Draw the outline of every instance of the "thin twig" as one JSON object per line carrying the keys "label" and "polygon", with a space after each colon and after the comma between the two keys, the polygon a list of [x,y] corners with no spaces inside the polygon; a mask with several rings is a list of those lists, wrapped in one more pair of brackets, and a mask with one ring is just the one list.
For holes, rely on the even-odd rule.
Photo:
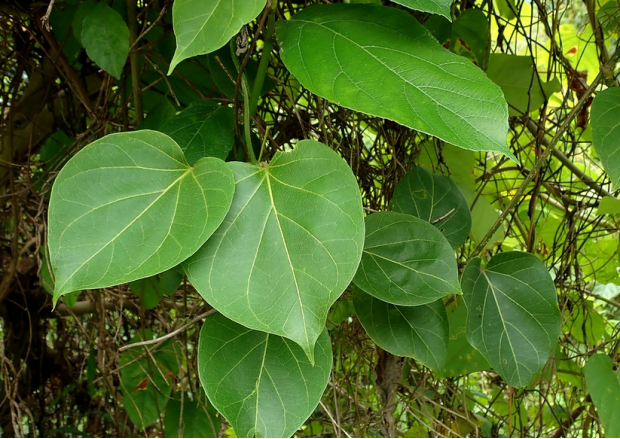
{"label": "thin twig", "polygon": [[164,341],[173,337],[182,332],[189,327],[193,325],[199,321],[217,312],[214,308],[195,317],[188,323],[173,331],[161,337],[152,340],[148,340],[134,343],[119,348],[120,352],[136,347],[149,345],[158,343]]}
{"label": "thin twig", "polygon": [[432,221],[431,224],[435,224],[443,220],[449,216],[453,213],[454,213],[456,209],[454,208],[453,208],[447,212],[447,213]]}
{"label": "thin twig", "polygon": [[55,0],[50,0],[45,14],[41,19],[41,21],[43,25],[46,29],[47,31],[51,31],[51,27],[49,21],[50,16],[54,6]]}

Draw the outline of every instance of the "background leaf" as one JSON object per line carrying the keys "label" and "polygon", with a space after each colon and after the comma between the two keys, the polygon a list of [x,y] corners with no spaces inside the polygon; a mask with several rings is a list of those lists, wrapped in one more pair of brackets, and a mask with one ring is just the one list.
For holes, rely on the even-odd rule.
{"label": "background leaf", "polygon": [[[123,402],[130,420],[140,428],[144,429],[153,423],[164,410],[172,389],[174,375],[178,374],[177,352],[172,341],[168,340],[158,347],[138,347],[129,349],[121,354],[119,364],[121,371],[120,387],[123,394]],[[130,343],[153,339],[153,333],[147,329],[142,336],[137,335],[130,340]]]}
{"label": "background leaf", "polygon": [[592,142],[595,150],[601,161],[602,165],[612,182],[613,187],[616,189],[620,186],[620,155],[617,154],[620,150],[620,125],[618,122],[620,119],[620,88],[614,87],[599,92],[593,101],[591,114],[592,134]]}
{"label": "background leaf", "polygon": [[226,318],[219,313],[206,319],[201,331],[198,352],[198,369],[201,382],[211,402],[230,422],[238,437],[290,437],[303,424],[317,406],[328,382],[332,364],[331,342],[327,330],[323,329],[314,349],[314,365],[310,364],[304,352],[298,345],[282,337],[248,329]]}
{"label": "background leaf", "polygon": [[467,335],[471,344],[482,353],[489,362],[508,384],[518,387],[527,385],[546,363],[556,344],[560,331],[561,319],[554,284],[544,264],[534,255],[521,252],[506,252],[495,255],[483,269],[479,258],[472,259],[464,270],[461,283],[468,312]]}
{"label": "background leaf", "polygon": [[611,360],[607,355],[601,354],[596,354],[587,361],[585,368],[585,377],[589,392],[598,412],[600,418],[605,428],[605,437],[620,437],[620,386],[618,374],[613,369],[613,364]]}
{"label": "background leaf", "polygon": [[236,179],[236,190],[232,206],[222,225],[206,245],[183,265],[189,279],[203,297],[214,307],[228,317],[250,328],[272,333],[295,340],[311,357],[314,343],[323,330],[329,308],[349,284],[357,268],[363,245],[364,225],[360,193],[354,176],[345,161],[326,146],[314,141],[301,141],[290,153],[277,153],[267,167],[235,162],[229,163]]}
{"label": "background leaf", "polygon": [[[213,406],[208,401],[203,392],[199,390],[199,399],[195,395],[193,401],[187,394],[183,395],[179,393],[170,398],[166,407],[164,422],[165,424],[165,437],[170,438],[215,438],[219,435],[221,420]],[[180,401],[183,396],[183,402]],[[179,436],[179,429],[181,433]]]}
{"label": "background leaf", "polygon": [[160,274],[129,283],[132,292],[140,297],[141,305],[148,309],[152,309],[157,306],[164,295],[170,295],[175,292],[180,285],[183,279],[183,274],[175,267]]}
{"label": "background leaf", "polygon": [[233,109],[226,106],[221,106],[205,100],[194,102],[162,127],[161,131],[167,134],[176,141],[184,152],[188,162],[191,166],[202,157],[214,157],[225,160],[230,152],[234,142],[234,114]]}
{"label": "background leaf", "polygon": [[101,2],[87,14],[83,21],[82,25],[81,42],[86,50],[89,57],[100,67],[115,78],[120,79],[129,51],[129,31],[123,19],[115,10],[111,8],[104,2]]}
{"label": "background leaf", "polygon": [[446,238],[455,249],[461,246],[466,240],[471,229],[472,223],[471,215],[467,201],[456,184],[448,177],[437,174],[433,174],[421,167],[415,167],[402,178],[395,188],[391,203],[392,210],[396,212],[405,213],[422,219],[434,225]]}
{"label": "background leaf", "polygon": [[230,39],[238,33],[242,26],[251,21],[264,9],[267,0],[240,0],[216,1],[192,0],[176,0],[173,4],[173,25],[176,38],[177,46],[168,74],[172,72],[177,64],[185,59],[198,55],[206,54],[214,51],[225,45]]}
{"label": "background leaf", "polygon": [[507,106],[502,93],[480,70],[466,60],[446,51],[419,22],[405,12],[386,7],[362,4],[358,5],[333,4],[311,6],[296,14],[291,20],[278,22],[277,36],[281,46],[281,57],[287,68],[310,91],[335,103],[362,112],[392,120],[466,149],[501,152],[512,157],[506,145],[507,121]]}
{"label": "background leaf", "polygon": [[188,165],[179,146],[165,134],[144,130],[139,132],[111,134],[85,147],[68,162],[55,180],[50,201],[48,242],[52,267],[56,282],[55,300],[66,292],[88,288],[101,288],[148,277],[174,267],[191,255],[200,247],[219,225],[228,211],[234,190],[233,176],[227,165],[218,159],[208,158],[201,160],[193,168]]}
{"label": "background leaf", "polygon": [[404,356],[413,358],[435,371],[441,371],[444,364],[446,351],[448,344],[448,321],[443,301],[439,300],[426,305],[408,307],[389,304],[358,290],[354,296],[354,304],[356,313],[360,322],[370,337],[378,346],[396,356]]}
{"label": "background leaf", "polygon": [[407,306],[421,305],[433,302],[450,294],[460,293],[456,260],[451,246],[439,231],[427,222],[413,216],[394,212],[377,212],[366,217],[366,238],[361,262],[353,281],[357,287],[379,299],[392,304]]}

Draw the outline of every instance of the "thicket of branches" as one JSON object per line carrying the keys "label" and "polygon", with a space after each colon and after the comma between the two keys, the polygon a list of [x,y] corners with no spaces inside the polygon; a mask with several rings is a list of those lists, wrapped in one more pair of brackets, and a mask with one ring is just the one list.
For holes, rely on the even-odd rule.
{"label": "thicket of branches", "polygon": [[[599,436],[602,428],[584,382],[583,363],[595,352],[605,352],[618,362],[620,278],[617,269],[617,217],[597,214],[602,197],[613,191],[591,148],[587,103],[576,118],[569,120],[570,112],[611,56],[618,30],[618,7],[605,9],[591,0],[568,2],[549,0],[499,2],[458,0],[452,5],[455,17],[469,9],[481,9],[489,19],[489,48],[492,52],[531,55],[544,82],[557,78],[562,86],[538,112],[510,116],[510,146],[519,163],[491,154],[458,155],[440,142],[398,124],[332,105],[303,89],[280,62],[276,43],[268,73],[269,99],[260,100],[253,133],[259,146],[266,136],[264,159],[303,138],[317,139],[338,151],[348,162],[362,189],[365,210],[372,212],[387,208],[396,184],[412,166],[421,164],[473,182],[472,206],[487,226],[458,252],[461,267],[496,220],[501,223],[484,252],[491,254],[514,248],[539,255],[554,276],[564,322],[562,339],[540,378],[524,390],[509,387],[491,370],[441,378],[413,360],[395,357],[374,346],[353,315],[348,292],[333,307],[328,323],[335,353],[333,373],[321,403],[298,436],[379,436],[391,433],[415,436]],[[201,320],[195,318],[209,309],[187,282],[149,311],[127,285],[81,292],[72,306],[62,302],[52,310],[52,296],[45,288],[44,257],[48,200],[53,179],[66,161],[83,146],[111,132],[132,130],[142,123],[156,124],[162,102],[178,111],[199,98],[217,101],[241,110],[236,75],[228,77],[233,93],[225,94],[214,78],[223,70],[217,55],[192,59],[170,77],[165,76],[174,48],[170,0],[139,0],[134,17],[123,0],[109,2],[130,22],[138,23],[132,51],[137,67],[132,71],[128,62],[119,81],[97,68],[78,44],[71,26],[78,1],[3,1],[0,5],[0,191],[1,203],[0,288],[0,431],[3,436],[157,436],[163,434],[163,418],[144,431],[133,425],[126,416],[119,386],[119,351],[139,330],[148,329],[160,337],[194,321],[175,336],[185,359],[174,386],[198,392],[195,348]],[[263,16],[247,26],[251,44],[245,59],[258,61],[263,45]],[[524,180],[557,131],[566,133],[529,183]],[[283,19],[315,1],[279,1],[276,14]],[[430,16],[416,12],[416,18],[424,23]],[[599,82],[616,82],[612,72]],[[231,434],[224,421],[220,434]],[[499,8],[513,9],[512,19]]]}

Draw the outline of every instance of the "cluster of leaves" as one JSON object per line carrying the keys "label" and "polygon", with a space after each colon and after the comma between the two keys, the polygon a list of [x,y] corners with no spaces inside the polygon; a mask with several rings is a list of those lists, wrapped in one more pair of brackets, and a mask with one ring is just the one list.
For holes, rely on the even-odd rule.
{"label": "cluster of leaves", "polygon": [[[62,147],[50,154],[63,169],[52,179],[42,283],[52,294],[54,307],[62,298],[72,309],[83,290],[106,289],[127,283],[145,309],[155,309],[179,289],[185,277],[207,304],[195,358],[201,386],[188,389],[174,383],[192,359],[166,338],[153,340],[153,332],[137,331],[118,360],[123,405],[131,422],[144,432],[158,421],[166,435],[218,435],[221,413],[238,436],[292,436],[314,413],[331,379],[345,369],[367,374],[368,368],[333,362],[334,333],[357,320],[378,351],[376,378],[384,435],[394,435],[401,425],[420,435],[414,424],[401,420],[409,406],[395,404],[395,384],[405,369],[400,356],[415,360],[413,371],[429,370],[433,379],[449,379],[491,369],[511,392],[527,392],[546,378],[549,363],[581,375],[589,345],[616,346],[614,318],[604,320],[591,304],[573,306],[588,280],[603,283],[600,272],[612,269],[608,281],[616,282],[615,263],[593,261],[590,272],[570,272],[571,259],[557,242],[581,240],[573,224],[569,230],[552,229],[559,205],[566,218],[584,214],[567,208],[599,196],[601,213],[618,214],[617,199],[558,149],[583,122],[594,93],[590,135],[599,161],[615,186],[619,180],[620,97],[614,74],[618,52],[608,55],[605,38],[615,42],[618,11],[611,6],[588,11],[599,53],[594,72],[581,73],[570,66],[569,55],[587,56],[588,45],[569,47],[561,55],[571,75],[540,77],[544,57],[526,46],[519,55],[491,50],[491,42],[503,47],[487,15],[475,4],[417,0],[385,5],[369,2],[294,6],[263,1],[233,0],[231,4],[199,0],[175,0],[171,7],[172,31],[167,37],[157,25],[167,11],[141,5],[143,34],[136,35],[136,3],[119,10],[117,2],[71,2],[61,13],[72,13],[63,49],[68,62],[96,66],[117,80],[127,126],[127,102],[133,98],[137,131],[114,132],[88,144],[64,163]],[[583,373],[608,434],[618,429],[610,400],[616,398],[615,348],[588,361]],[[404,169],[389,180],[363,181],[350,158],[353,152],[385,175],[391,161]],[[382,118],[411,134],[411,160],[403,167],[397,156],[405,143],[389,142]],[[504,33],[523,25],[525,5],[498,1]],[[545,179],[545,172],[577,176],[589,191],[564,194]],[[355,135],[344,138],[332,125],[331,117],[345,111],[360,118],[357,126],[344,119]],[[131,50],[143,40],[162,52],[140,67]],[[475,430],[493,434],[488,416],[471,408]],[[581,362],[572,361],[566,343],[556,347],[563,331],[573,338]],[[550,409],[561,434],[585,409],[560,418]],[[306,127],[320,127],[308,136],[300,113],[311,108],[313,98],[319,103]],[[160,78],[158,91],[149,95],[139,83],[150,76]],[[474,182],[496,177],[495,200]],[[303,132],[291,135],[284,127],[293,116],[299,119]],[[490,400],[471,394],[467,397],[492,410],[501,390]],[[133,82],[131,96],[124,95],[128,59]],[[210,80],[187,81],[198,66]],[[212,95],[215,88],[221,98],[197,101],[191,94]],[[523,404],[517,413],[522,424],[531,416]],[[555,41],[547,41],[547,60],[554,59]],[[537,203],[550,197],[541,188],[566,204]],[[587,248],[576,257],[601,257]],[[86,126],[101,123],[87,111]],[[473,168],[476,159],[485,164],[484,173]],[[587,220],[589,237],[599,224]],[[512,130],[509,120],[529,130]],[[439,418],[429,414],[417,426]],[[311,422],[304,434],[315,434]]]}

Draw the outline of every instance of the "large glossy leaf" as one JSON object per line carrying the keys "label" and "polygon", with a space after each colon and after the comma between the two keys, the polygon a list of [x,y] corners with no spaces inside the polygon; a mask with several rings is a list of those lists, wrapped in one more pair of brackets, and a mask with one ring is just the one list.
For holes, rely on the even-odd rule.
{"label": "large glossy leaf", "polygon": [[238,33],[242,26],[251,21],[262,11],[266,4],[267,0],[228,0],[224,1],[206,0],[175,0],[173,4],[173,25],[176,38],[177,46],[168,74],[172,72],[178,63],[193,56],[205,54],[215,51],[227,43],[232,37]]}
{"label": "large glossy leaf", "polygon": [[395,0],[394,2],[415,10],[441,15],[450,21],[452,20],[450,12],[450,8],[453,0]]}
{"label": "large glossy leaf", "polygon": [[208,101],[199,101],[192,104],[186,109],[177,115],[160,130],[167,134],[177,142],[184,152],[188,162],[191,166],[202,157],[214,157],[225,160],[233,146],[234,140],[234,113],[231,107],[217,105]]}
{"label": "large glossy leaf", "polygon": [[506,382],[516,387],[526,386],[544,366],[555,346],[560,332],[561,319],[554,284],[544,264],[534,255],[520,252],[508,252],[495,255],[483,269],[479,257],[470,261],[462,276],[461,282],[468,311],[467,333],[468,339],[473,346],[480,351]]}
{"label": "large glossy leaf", "polygon": [[620,185],[620,122],[620,88],[612,87],[601,92],[593,99],[591,116],[592,132],[592,141],[596,152],[599,157],[606,172],[609,176],[612,182],[613,187],[617,189]]}
{"label": "large glossy leaf", "polygon": [[331,372],[332,360],[331,342],[326,329],[321,332],[314,349],[315,364],[311,365],[302,349],[296,344],[285,338],[246,328],[226,318],[219,313],[206,319],[201,331],[198,352],[198,369],[201,382],[214,406],[228,419],[238,437],[291,437],[316,408],[325,389]]}
{"label": "large glossy leaf", "polygon": [[396,186],[391,203],[392,211],[404,213],[418,217],[432,224],[439,229],[454,248],[460,247],[466,240],[471,229],[472,223],[471,215],[467,201],[456,184],[449,178],[443,175],[433,174],[421,167],[416,167],[406,174]]}
{"label": "large glossy leaf", "polygon": [[360,322],[373,341],[381,348],[397,356],[412,357],[435,371],[441,371],[444,364],[446,351],[448,344],[448,321],[445,308],[442,299],[426,305],[408,307],[389,304],[358,290],[354,297],[354,304],[356,313]]}
{"label": "large glossy leaf", "polygon": [[618,374],[613,369],[613,364],[611,360],[607,355],[602,354],[598,354],[591,357],[587,362],[585,368],[585,377],[589,392],[598,412],[601,421],[605,427],[605,437],[620,437],[620,386]]}
{"label": "large glossy leaf", "polygon": [[349,284],[358,266],[363,246],[364,228],[361,198],[355,177],[344,160],[326,146],[314,141],[301,141],[292,152],[276,154],[270,164],[258,166],[237,162],[229,163],[236,180],[236,190],[232,206],[222,225],[213,236],[184,266],[190,281],[208,302],[229,318],[248,327],[286,337],[300,344],[311,358],[314,343],[323,330],[329,308]]}
{"label": "large glossy leaf", "polygon": [[56,283],[55,300],[65,293],[79,289],[107,287],[151,276],[173,267],[192,255],[207,239],[220,224],[228,211],[234,190],[234,178],[226,163],[214,158],[201,159],[193,168],[188,165],[179,146],[165,134],[147,130],[130,133],[111,134],[85,147],[68,162],[56,178],[50,200],[48,241],[51,263]]}
{"label": "large glossy leaf", "polygon": [[90,58],[100,67],[114,77],[120,79],[129,51],[129,31],[127,26],[120,15],[113,9],[104,2],[101,2],[89,12],[83,20],[82,25],[81,42]]}
{"label": "large glossy leaf", "polygon": [[465,149],[501,152],[510,155],[506,142],[508,111],[501,89],[490,81],[483,72],[467,60],[445,50],[417,20],[403,11],[381,6],[360,4],[356,5],[334,4],[311,6],[296,14],[291,20],[278,22],[277,35],[282,50],[281,55],[286,66],[307,89],[340,105],[369,114],[386,118],[437,137]]}
{"label": "large glossy leaf", "polygon": [[[164,410],[172,389],[174,375],[178,374],[177,355],[181,354],[175,350],[174,343],[168,341],[157,347],[149,347],[149,352],[144,348],[133,348],[122,353],[119,361],[120,375],[120,386],[123,396],[123,404],[131,421],[141,429],[146,428],[155,421]],[[148,329],[143,336],[136,335],[129,343],[152,339],[152,334]]]}
{"label": "large glossy leaf", "polygon": [[427,304],[450,294],[460,293],[456,260],[453,250],[446,238],[435,228],[425,221],[410,215],[391,212],[377,212],[366,217],[366,238],[361,263],[353,281],[360,288],[367,293],[383,301],[397,305],[412,306]]}

